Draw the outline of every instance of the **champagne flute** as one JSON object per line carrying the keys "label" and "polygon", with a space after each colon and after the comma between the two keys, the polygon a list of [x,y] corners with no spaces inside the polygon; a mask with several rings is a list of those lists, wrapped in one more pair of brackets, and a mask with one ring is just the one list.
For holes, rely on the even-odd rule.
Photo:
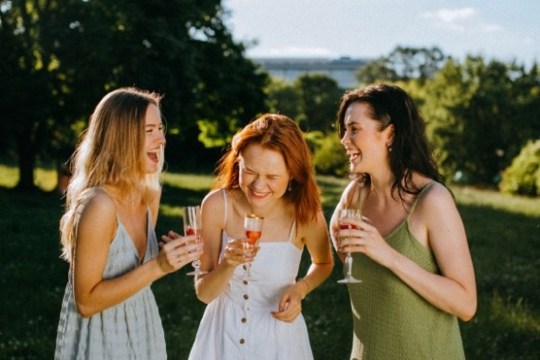
{"label": "champagne flute", "polygon": [[[196,235],[196,242],[199,243],[201,242],[201,238],[200,234],[202,226],[201,225],[201,217],[200,206],[187,206],[183,208],[183,221],[184,235],[187,236],[192,235]],[[201,264],[199,259],[195,259],[191,264],[194,270],[186,274],[191,275],[197,276],[204,273],[200,271],[200,266]]]}
{"label": "champagne flute", "polygon": [[[253,214],[247,214],[244,219],[244,227],[246,234],[246,238],[244,241],[244,249],[251,249],[258,244],[262,231],[262,227],[264,218]],[[246,271],[244,275],[244,280],[252,280],[250,269],[251,269],[251,264],[246,264],[245,267]]]}
{"label": "champagne flute", "polygon": [[[354,218],[361,219],[361,213],[359,209],[340,209],[338,213],[338,222],[340,230],[349,229],[357,229],[358,227],[352,224],[343,222],[342,219],[347,218]],[[353,259],[351,253],[347,251],[346,256],[344,263],[346,267],[346,274],[345,278],[337,281],[341,284],[346,284],[361,283],[361,280],[355,278],[352,274],[352,265]]]}

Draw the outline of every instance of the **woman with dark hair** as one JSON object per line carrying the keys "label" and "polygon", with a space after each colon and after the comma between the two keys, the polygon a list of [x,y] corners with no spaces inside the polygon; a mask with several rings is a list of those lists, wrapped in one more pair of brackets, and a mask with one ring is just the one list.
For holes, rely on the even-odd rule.
{"label": "woman with dark hair", "polygon": [[[340,139],[349,157],[350,173],[355,177],[345,189],[330,224],[333,243],[342,261],[346,252],[353,253],[353,276],[363,282],[348,285],[352,308],[354,329],[351,359],[464,359],[464,353],[457,319],[468,321],[475,315],[477,303],[474,271],[464,226],[451,193],[446,187],[433,159],[424,130],[424,124],[411,98],[400,87],[380,84],[344,93],[338,112],[338,126]],[[362,219],[338,219],[338,210],[343,208],[356,208],[361,209]],[[350,229],[340,230],[338,220],[352,225]]]}
{"label": "woman with dark hair", "polygon": [[155,230],[161,193],[160,176],[164,160],[163,155],[165,140],[160,108],[161,95],[134,88],[120,88],[105,95],[96,107],[90,118],[89,125],[72,159],[73,175],[66,193],[66,209],[60,223],[63,258],[69,262],[69,276],[62,304],[56,342],[55,359],[166,359],[165,338],[156,302],[150,287],[154,281],[188,264],[200,255],[194,236],[178,238],[158,247]]}
{"label": "woman with dark hair", "polygon": [[[330,275],[333,268],[333,261],[326,223],[322,211],[319,191],[316,183],[309,149],[297,124],[284,115],[265,114],[247,125],[234,136],[232,145],[219,164],[217,181],[214,188],[204,199],[202,205],[202,236],[204,243],[201,271],[207,272],[196,280],[196,292],[199,299],[208,304],[200,324],[189,358],[193,360],[232,359],[313,359],[305,322],[301,312],[301,301]],[[264,218],[260,244],[255,253],[243,246],[244,232],[244,218],[249,213]],[[296,280],[304,247],[308,248],[312,263],[303,279]],[[249,265],[250,278],[244,277]]]}

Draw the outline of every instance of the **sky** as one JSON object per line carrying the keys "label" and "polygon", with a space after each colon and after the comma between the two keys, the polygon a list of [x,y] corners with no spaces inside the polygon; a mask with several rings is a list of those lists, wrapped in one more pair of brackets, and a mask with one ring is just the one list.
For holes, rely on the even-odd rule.
{"label": "sky", "polygon": [[293,0],[223,0],[222,4],[230,13],[225,21],[235,40],[248,44],[247,57],[305,57],[338,58],[344,56],[367,59],[388,55],[398,46],[425,48],[439,47],[444,54],[461,60],[467,55],[481,56],[486,59],[507,62],[515,60],[520,64],[531,65],[533,61],[540,62],[540,0]]}

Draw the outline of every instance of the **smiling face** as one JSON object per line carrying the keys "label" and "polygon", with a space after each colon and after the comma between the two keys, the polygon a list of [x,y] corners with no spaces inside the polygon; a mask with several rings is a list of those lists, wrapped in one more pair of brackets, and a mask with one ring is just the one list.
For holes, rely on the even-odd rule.
{"label": "smiling face", "polygon": [[290,177],[283,157],[280,152],[264,148],[258,144],[250,144],[240,154],[238,158],[239,170],[239,184],[247,199],[253,208],[260,208],[265,207],[273,203],[284,195],[287,190]]}
{"label": "smiling face", "polygon": [[145,145],[146,173],[154,173],[160,170],[163,153],[163,147],[165,143],[164,131],[164,127],[161,120],[161,116],[158,107],[153,104],[149,104],[146,111],[145,122]]}
{"label": "smiling face", "polygon": [[350,172],[355,174],[366,173],[372,173],[383,165],[388,166],[389,159],[388,152],[388,145],[392,143],[393,125],[388,126],[384,130],[380,130],[381,123],[379,121],[372,119],[369,105],[362,102],[352,102],[346,110],[344,120],[344,132],[341,141],[349,157],[349,168]]}

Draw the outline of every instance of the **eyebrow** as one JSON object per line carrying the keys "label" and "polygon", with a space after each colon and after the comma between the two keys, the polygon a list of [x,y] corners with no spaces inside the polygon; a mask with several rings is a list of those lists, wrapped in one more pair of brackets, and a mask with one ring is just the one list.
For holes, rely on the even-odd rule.
{"label": "eyebrow", "polygon": [[[266,174],[263,176],[270,177],[276,177],[283,176],[283,174]],[[255,172],[256,172],[256,171],[244,165],[240,167],[246,171]]]}
{"label": "eyebrow", "polygon": [[346,125],[360,124],[360,122],[355,120],[346,120],[348,121],[344,121],[344,125],[348,126]]}

